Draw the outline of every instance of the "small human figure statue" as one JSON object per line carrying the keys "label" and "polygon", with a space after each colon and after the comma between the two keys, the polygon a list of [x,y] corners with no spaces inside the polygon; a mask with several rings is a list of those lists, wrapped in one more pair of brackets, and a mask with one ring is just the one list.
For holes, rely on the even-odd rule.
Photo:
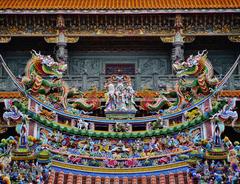
{"label": "small human figure statue", "polygon": [[219,122],[215,122],[214,138],[214,144],[218,146],[221,144],[221,140],[220,136],[221,134],[220,129],[218,123]]}
{"label": "small human figure statue", "polygon": [[109,90],[108,91],[106,95],[107,95],[106,108],[106,110],[111,110],[109,111],[117,109],[116,108],[115,92],[115,89],[114,84],[110,81],[108,82],[107,82],[105,87]]}
{"label": "small human figure statue", "polygon": [[135,110],[134,104],[135,106],[134,97],[135,92],[134,89],[133,90],[131,82],[130,80],[127,84],[126,91],[127,91],[126,96],[126,103],[128,108],[132,110],[132,109]]}
{"label": "small human figure statue", "polygon": [[26,116],[24,116],[22,120],[22,123],[20,131],[20,147],[27,147],[27,135],[28,137],[27,128],[27,121],[28,117]]}
{"label": "small human figure statue", "polygon": [[136,112],[135,104],[134,100],[134,96],[135,92],[132,87],[131,78],[128,76],[112,76],[105,84],[105,88],[107,89],[107,93],[105,94],[107,99],[106,100],[106,107],[105,111],[107,112],[112,111],[134,111]]}

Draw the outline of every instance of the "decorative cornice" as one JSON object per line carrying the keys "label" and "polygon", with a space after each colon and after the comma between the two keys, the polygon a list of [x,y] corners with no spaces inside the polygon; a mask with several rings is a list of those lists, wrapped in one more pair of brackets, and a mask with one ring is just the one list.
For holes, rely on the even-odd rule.
{"label": "decorative cornice", "polygon": [[189,166],[188,163],[184,162],[180,162],[171,164],[166,164],[159,166],[148,167],[130,168],[103,168],[95,167],[83,166],[65,163],[53,160],[52,162],[52,166],[60,167],[60,168],[72,170],[89,172],[96,173],[123,173],[121,174],[128,173],[142,173],[160,171],[174,169],[176,169],[182,167],[187,167]]}
{"label": "decorative cornice", "polygon": [[238,36],[228,36],[228,39],[232,42],[238,42],[239,44],[240,40],[240,35],[236,35]]}
{"label": "decorative cornice", "polygon": [[[168,36],[170,37],[165,36],[167,37],[161,36],[160,38],[162,42],[167,43],[174,43],[175,41],[174,36]],[[183,36],[183,42],[186,43],[192,43],[195,39],[197,37],[193,36]]]}
{"label": "decorative cornice", "polygon": [[[212,36],[216,35],[223,36],[238,36],[240,31],[239,22],[240,18],[239,14],[183,14],[176,16],[173,14],[141,14],[137,15],[133,14],[127,15],[122,14],[118,15],[71,15],[63,15],[64,21],[64,31],[64,35],[69,38],[68,43],[74,43],[78,39],[75,37],[90,36],[94,37],[107,36],[123,37],[126,36],[150,36],[167,37],[165,38],[161,38],[164,42],[171,43],[172,38],[176,33],[176,26],[178,25],[178,30],[181,29],[180,34],[185,38],[185,42],[189,43],[194,40],[193,36]],[[59,32],[59,20],[57,15],[19,15],[1,15],[0,20],[0,36],[5,37],[31,37],[35,36],[46,37],[47,42],[55,43]],[[176,21],[176,17],[180,17],[181,28],[179,26]]]}
{"label": "decorative cornice", "polygon": [[[44,40],[48,43],[58,43],[58,36],[51,36],[53,37],[50,36],[48,37],[44,37]],[[78,42],[79,38],[80,37],[76,37],[72,36],[74,37],[65,37],[66,44],[67,43],[74,43]]]}

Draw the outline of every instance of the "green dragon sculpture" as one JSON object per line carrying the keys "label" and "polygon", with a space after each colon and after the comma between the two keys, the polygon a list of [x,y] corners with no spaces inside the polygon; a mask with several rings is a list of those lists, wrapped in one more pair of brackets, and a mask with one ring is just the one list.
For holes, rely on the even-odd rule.
{"label": "green dragon sculpture", "polygon": [[[173,91],[167,92],[162,92],[159,98],[155,99],[154,100],[148,97],[141,100],[140,107],[141,108],[148,111],[158,111],[167,105],[171,107],[167,109],[171,111],[176,111],[188,106],[195,100],[199,99],[204,96],[208,95],[211,91],[218,83],[218,79],[213,76],[214,74],[213,68],[211,64],[207,58],[207,52],[205,49],[203,52],[198,54],[194,56],[192,55],[183,62],[177,61],[173,64],[173,68],[176,72],[176,77],[177,75],[178,80]],[[165,96],[172,98],[177,98],[176,102],[170,103]]]}
{"label": "green dragon sculpture", "polygon": [[67,65],[63,62],[55,62],[53,58],[50,56],[46,56],[39,54],[34,51],[33,50],[31,59],[29,60],[25,69],[25,75],[22,79],[22,83],[27,91],[33,95],[35,96],[44,95],[45,98],[53,104],[57,104],[58,108],[59,106],[63,106],[65,109],[67,106],[67,100],[68,88],[67,86],[62,79],[63,75],[67,68]]}
{"label": "green dragon sculpture", "polygon": [[63,62],[55,62],[51,56],[45,56],[40,54],[33,51],[31,59],[29,60],[25,69],[25,75],[22,79],[22,83],[25,88],[27,92],[36,97],[41,101],[45,103],[51,103],[56,108],[72,109],[70,111],[75,112],[76,108],[81,110],[89,111],[98,109],[100,106],[100,100],[95,98],[79,98],[76,103],[72,105],[67,103],[67,99],[70,91],[68,87],[62,78],[64,73],[67,69],[67,65]]}
{"label": "green dragon sculpture", "polygon": [[213,68],[211,64],[207,58],[207,51],[205,50],[201,53],[198,52],[198,54],[194,56],[192,55],[185,60],[187,61],[182,62],[176,61],[173,65],[173,69],[176,71],[176,75],[179,79],[177,83],[176,82],[175,90],[177,94],[177,101],[175,105],[177,105],[177,108],[182,108],[183,106],[188,104],[194,100],[198,99],[203,96],[210,94],[211,90],[212,89],[216,87],[218,83],[218,78],[214,77],[214,73]]}

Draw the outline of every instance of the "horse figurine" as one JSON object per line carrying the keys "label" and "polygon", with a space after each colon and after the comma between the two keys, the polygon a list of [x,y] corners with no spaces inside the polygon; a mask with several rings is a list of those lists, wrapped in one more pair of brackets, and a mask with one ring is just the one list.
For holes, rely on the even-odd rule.
{"label": "horse figurine", "polygon": [[79,119],[77,125],[78,130],[79,129],[83,129],[82,128],[86,130],[88,130],[89,124],[88,122],[84,121],[81,119]]}

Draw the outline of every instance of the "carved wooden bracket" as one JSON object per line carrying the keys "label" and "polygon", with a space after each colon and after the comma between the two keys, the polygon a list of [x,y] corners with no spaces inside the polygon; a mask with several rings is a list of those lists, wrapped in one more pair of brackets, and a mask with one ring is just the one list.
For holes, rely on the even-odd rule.
{"label": "carved wooden bracket", "polygon": [[11,41],[11,37],[9,37],[1,36],[0,39],[0,43],[9,43]]}
{"label": "carved wooden bracket", "polygon": [[[173,36],[168,36],[170,37],[166,36],[161,36],[160,38],[162,42],[167,43],[174,43],[175,39],[175,37]],[[186,43],[191,43],[195,40],[195,36],[183,36],[183,42]]]}
{"label": "carved wooden bracket", "polygon": [[232,42],[240,42],[240,35],[236,36],[228,36],[228,39]]}
{"label": "carved wooden bracket", "polygon": [[[44,37],[44,40],[48,43],[58,43],[58,38],[60,37],[56,36],[52,36],[48,37]],[[65,37],[66,44],[67,43],[74,43],[78,42],[79,38],[79,37],[72,36],[69,36]]]}

